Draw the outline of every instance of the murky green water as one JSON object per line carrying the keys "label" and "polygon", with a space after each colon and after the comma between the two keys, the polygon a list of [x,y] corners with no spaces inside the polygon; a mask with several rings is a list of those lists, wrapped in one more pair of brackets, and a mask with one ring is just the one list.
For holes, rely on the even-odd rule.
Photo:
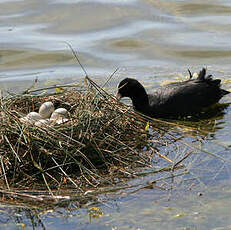
{"label": "murky green water", "polygon": [[[186,75],[188,67],[196,72],[204,66],[208,67],[209,72],[221,78],[225,89],[231,89],[231,47],[230,43],[231,31],[231,3],[227,0],[209,0],[202,1],[172,0],[62,0],[1,0],[0,5],[0,88],[6,91],[14,92],[22,90],[31,85],[34,79],[38,78],[40,85],[81,81],[84,75],[65,42],[70,43],[77,52],[90,77],[102,83],[116,68],[120,68],[110,83],[114,88],[122,78],[126,76],[134,77],[142,81],[148,90],[155,88],[166,81],[179,79]],[[231,107],[227,107],[224,114],[212,120],[205,120],[201,125],[209,128],[205,141],[199,142],[191,137],[185,137],[186,141],[209,152],[219,155],[223,160],[198,150],[187,160],[187,168],[190,173],[182,177],[175,178],[172,192],[164,191],[158,188],[150,189],[138,187],[100,196],[102,203],[93,204],[83,208],[77,208],[74,202],[63,208],[57,208],[51,211],[36,210],[20,207],[0,206],[0,229],[159,229],[231,229],[231,185],[230,181],[231,171],[230,156],[231,136],[230,132],[231,124]],[[149,174],[127,182],[128,185],[143,184],[158,179],[159,175]],[[181,151],[188,151],[182,147],[166,147],[163,151],[169,151],[169,157],[175,161],[179,160]],[[172,184],[168,181],[159,181],[158,186],[162,187]],[[97,214],[93,215],[89,211],[91,207],[98,207]],[[221,102],[231,102],[231,96],[227,95]]]}

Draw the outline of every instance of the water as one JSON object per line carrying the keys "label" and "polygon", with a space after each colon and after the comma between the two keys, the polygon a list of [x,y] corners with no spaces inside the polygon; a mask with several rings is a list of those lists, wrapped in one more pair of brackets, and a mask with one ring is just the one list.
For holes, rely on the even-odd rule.
{"label": "water", "polygon": [[[209,72],[222,79],[225,89],[231,89],[230,77],[231,73],[231,46],[230,42],[231,32],[231,5],[229,0],[196,1],[176,0],[119,0],[115,1],[104,0],[1,0],[0,8],[0,88],[5,91],[13,92],[22,90],[31,85],[34,79],[38,78],[38,86],[82,81],[84,74],[74,58],[66,42],[70,43],[77,52],[80,59],[92,79],[102,82],[117,68],[119,69],[110,83],[114,88],[121,79],[126,76],[138,78],[149,91],[170,80],[180,80],[187,74],[187,67],[194,71],[198,71],[204,66],[208,67]],[[192,174],[186,178],[175,179],[174,188],[171,193],[157,189],[127,190],[101,196],[102,202],[78,209],[73,202],[68,207],[58,208],[50,212],[22,207],[1,206],[0,229],[181,229],[231,229],[230,212],[230,180],[231,110],[228,106],[224,115],[214,120],[204,121],[204,126],[217,127],[216,131],[210,131],[207,139],[200,144],[205,150],[223,157],[228,161],[221,160],[207,154],[199,152],[188,159],[188,168]],[[130,184],[143,183],[154,180],[159,176],[151,175],[125,182]],[[93,217],[88,213],[92,206],[99,208],[102,213]],[[231,102],[231,95],[222,98],[222,102]],[[177,160],[179,150],[175,149],[175,155],[171,152],[173,159]],[[186,138],[191,144],[193,138]],[[198,192],[204,195],[199,197]],[[190,182],[193,177],[197,179]],[[164,151],[170,151],[167,147]]]}

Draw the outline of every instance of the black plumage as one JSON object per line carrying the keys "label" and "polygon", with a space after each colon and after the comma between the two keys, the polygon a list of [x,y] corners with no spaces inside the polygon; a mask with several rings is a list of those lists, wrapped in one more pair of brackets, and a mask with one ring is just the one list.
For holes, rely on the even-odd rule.
{"label": "black plumage", "polygon": [[200,72],[198,78],[192,80],[192,76],[190,72],[190,79],[186,81],[173,83],[167,85],[159,88],[152,94],[147,94],[143,86],[136,80],[131,78],[127,78],[121,81],[118,87],[118,92],[117,97],[120,98],[125,97],[129,97],[132,101],[134,109],[142,113],[151,117],[173,118],[181,116],[193,115],[193,114],[201,112],[205,108],[210,106],[216,103],[225,95],[230,92],[220,88],[221,79],[213,79],[211,75],[206,76],[206,70],[204,67]]}

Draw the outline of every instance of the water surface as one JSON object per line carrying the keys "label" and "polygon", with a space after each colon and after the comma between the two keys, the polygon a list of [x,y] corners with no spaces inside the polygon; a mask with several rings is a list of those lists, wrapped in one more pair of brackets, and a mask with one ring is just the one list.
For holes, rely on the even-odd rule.
{"label": "water surface", "polygon": [[[231,3],[227,0],[198,1],[176,0],[119,0],[115,1],[104,0],[3,0],[0,3],[0,88],[5,91],[14,92],[23,90],[31,85],[34,79],[38,77],[38,86],[75,82],[83,80],[84,74],[74,58],[66,42],[72,45],[91,78],[100,83],[104,82],[115,69],[119,68],[109,85],[115,87],[121,79],[126,76],[138,78],[145,86],[147,90],[151,90],[168,81],[185,79],[188,67],[194,72],[206,66],[209,72],[222,79],[224,89],[231,89],[230,77],[231,73],[231,45],[230,41],[231,33]],[[59,208],[49,212],[30,208],[5,206],[1,207],[0,229],[24,229],[22,224],[26,224],[26,229],[211,229],[231,229],[230,210],[230,184],[231,108],[227,107],[224,114],[198,125],[207,126],[211,128],[205,139],[201,142],[191,137],[184,137],[189,143],[220,156],[223,160],[197,150],[187,161],[187,169],[191,172],[187,176],[176,178],[174,182],[174,188],[171,193],[157,189],[145,189],[119,192],[101,196],[103,203],[93,204],[83,208],[75,208],[74,202],[67,208]],[[186,151],[185,146],[161,149],[165,152],[169,151],[169,157],[176,161],[181,157],[181,151]],[[158,179],[159,175],[149,174],[140,178],[125,182],[131,184],[140,184]],[[92,206],[96,206],[104,213],[93,218],[89,218],[89,210]],[[231,96],[227,95],[221,102],[231,102]]]}

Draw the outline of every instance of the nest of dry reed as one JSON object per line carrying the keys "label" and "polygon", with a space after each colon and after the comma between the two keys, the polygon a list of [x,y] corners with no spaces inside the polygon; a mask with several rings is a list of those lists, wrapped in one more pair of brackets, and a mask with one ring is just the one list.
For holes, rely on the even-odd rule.
{"label": "nest of dry reed", "polygon": [[[49,95],[37,94],[33,94],[28,91],[21,95],[1,99],[0,130],[0,171],[1,189],[10,189],[14,188],[25,189],[44,189],[48,190],[60,188],[73,188],[81,189],[89,185],[96,186],[108,183],[114,183],[118,173],[130,171],[139,165],[145,165],[147,160],[140,155],[140,150],[146,145],[146,141],[149,135],[145,129],[146,122],[142,119],[139,120],[135,114],[128,107],[124,106],[100,89],[91,80],[91,84],[83,90],[79,90],[75,88],[64,90],[62,93]],[[37,111],[40,105],[47,101],[52,101],[56,108],[61,107],[68,109],[68,121],[63,124],[50,127],[41,128],[20,122],[20,117],[32,111]],[[152,132],[152,136],[158,135]]]}

